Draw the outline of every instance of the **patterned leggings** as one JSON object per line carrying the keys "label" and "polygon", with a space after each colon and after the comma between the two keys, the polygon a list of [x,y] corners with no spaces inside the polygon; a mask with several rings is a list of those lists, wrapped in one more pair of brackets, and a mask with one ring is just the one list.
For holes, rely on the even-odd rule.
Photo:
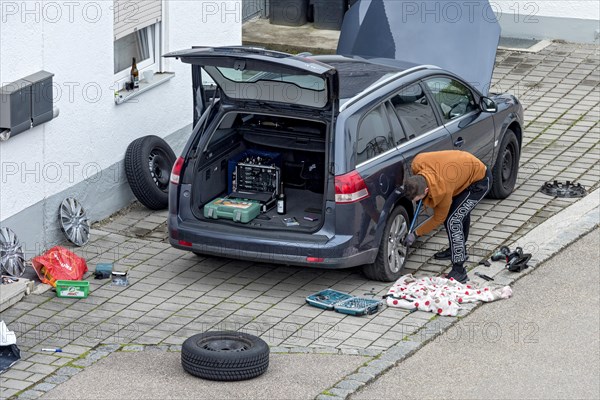
{"label": "patterned leggings", "polygon": [[466,244],[468,236],[470,223],[470,213],[479,202],[483,199],[490,189],[492,181],[491,172],[488,168],[486,175],[483,179],[472,184],[462,192],[453,198],[449,213],[444,224],[446,229],[450,245],[452,263],[462,265],[466,257]]}

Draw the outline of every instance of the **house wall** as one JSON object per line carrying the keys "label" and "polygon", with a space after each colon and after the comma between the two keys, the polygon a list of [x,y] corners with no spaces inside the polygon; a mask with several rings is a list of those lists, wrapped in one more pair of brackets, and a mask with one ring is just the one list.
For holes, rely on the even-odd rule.
{"label": "house wall", "polygon": [[495,0],[490,2],[492,6],[498,7],[505,13],[510,14],[519,13],[525,16],[529,15],[533,17],[537,16],[571,18],[590,19],[594,19],[598,20],[599,17],[598,12],[593,13],[594,10],[598,11],[600,7],[596,1],[584,0],[542,0],[538,1],[518,0]]}
{"label": "house wall", "polygon": [[[128,143],[139,137],[152,134],[165,138],[180,151],[191,130],[189,126],[192,119],[191,73],[188,65],[172,59],[163,64],[163,70],[176,73],[174,78],[121,105],[114,104],[113,43],[113,1],[1,1],[0,9],[0,84],[5,84],[42,69],[54,73],[54,104],[61,112],[57,118],[0,143],[0,225],[9,227],[15,231],[30,253],[55,243],[61,239],[57,218],[58,206],[63,199],[72,196],[80,200],[93,220],[100,220],[131,202],[133,197],[127,185],[122,162]],[[163,2],[162,53],[198,45],[236,45],[241,43],[241,7],[239,1],[216,2],[204,1],[169,0]]]}
{"label": "house wall", "polygon": [[489,2],[497,15],[502,29],[502,36],[509,37],[536,39],[561,39],[574,42],[587,43],[598,43],[598,38],[600,26],[600,2],[587,0],[544,0],[536,1],[495,0]]}

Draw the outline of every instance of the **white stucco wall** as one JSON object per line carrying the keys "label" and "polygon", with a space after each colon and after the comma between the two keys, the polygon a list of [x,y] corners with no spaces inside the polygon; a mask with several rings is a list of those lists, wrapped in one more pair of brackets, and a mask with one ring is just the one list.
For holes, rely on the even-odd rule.
{"label": "white stucco wall", "polygon": [[[149,91],[126,103],[117,106],[114,102],[113,76],[113,20],[112,1],[2,1],[0,3],[0,85],[6,84],[42,69],[54,73],[55,104],[60,110],[60,115],[51,121],[0,143],[0,221],[5,219],[48,197],[61,192],[123,159],[127,145],[137,137],[153,134],[163,137],[189,124],[192,118],[191,74],[189,66],[174,59],[165,64],[166,70],[177,74],[172,80]],[[236,45],[241,43],[241,1],[168,0],[164,2],[163,41],[163,53],[197,45]],[[107,171],[118,179],[122,171]]]}
{"label": "white stucco wall", "polygon": [[508,16],[520,15],[523,19],[524,17],[535,18],[536,16],[545,17],[572,18],[598,20],[600,17],[600,2],[596,0],[538,0],[534,1],[520,0],[491,0],[490,3],[495,11],[500,11],[503,15]]}
{"label": "white stucco wall", "polygon": [[490,1],[492,9],[495,11],[501,27],[503,36],[530,39],[561,39],[574,42],[589,43],[598,43],[600,23],[600,2],[596,0],[565,0],[561,1],[549,0],[528,1],[524,0],[496,0]]}

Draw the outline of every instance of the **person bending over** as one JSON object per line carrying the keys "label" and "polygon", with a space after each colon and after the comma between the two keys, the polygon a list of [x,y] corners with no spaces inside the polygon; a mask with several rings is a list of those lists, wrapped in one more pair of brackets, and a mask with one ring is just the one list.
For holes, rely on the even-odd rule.
{"label": "person bending over", "polygon": [[412,245],[418,237],[428,233],[444,222],[449,241],[449,248],[435,254],[436,259],[452,259],[452,269],[447,276],[464,284],[468,279],[467,272],[464,266],[466,255],[466,242],[468,237],[471,211],[483,199],[490,189],[492,182],[491,172],[479,159],[467,152],[454,150],[418,154],[413,160],[411,166],[413,176],[406,178],[404,183],[405,195],[409,200],[416,201],[423,199],[423,203],[433,209],[434,213],[432,217],[416,230],[405,237],[404,244],[408,246]]}

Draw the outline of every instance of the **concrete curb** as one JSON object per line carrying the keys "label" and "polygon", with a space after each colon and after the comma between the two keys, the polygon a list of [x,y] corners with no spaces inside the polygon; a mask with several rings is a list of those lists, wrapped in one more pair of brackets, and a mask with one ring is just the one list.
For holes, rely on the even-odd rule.
{"label": "concrete curb", "polygon": [[19,280],[10,284],[3,284],[0,291],[0,312],[5,310],[17,303],[26,295],[30,294],[34,289],[34,282],[28,279],[20,278],[16,278]]}
{"label": "concrete curb", "polygon": [[67,381],[82,371],[86,367],[91,365],[97,361],[106,357],[112,353],[120,349],[121,345],[108,345],[102,344],[75,359],[64,366],[58,369],[51,375],[38,382],[29,388],[22,391],[9,398],[14,399],[29,400],[38,398],[58,385]]}
{"label": "concrete curb", "polygon": [[587,233],[600,223],[599,205],[600,199],[600,189],[597,189],[579,201],[545,221],[527,234],[513,243],[514,247],[518,246],[523,248],[525,252],[532,252],[532,261],[546,260],[577,239]]}

